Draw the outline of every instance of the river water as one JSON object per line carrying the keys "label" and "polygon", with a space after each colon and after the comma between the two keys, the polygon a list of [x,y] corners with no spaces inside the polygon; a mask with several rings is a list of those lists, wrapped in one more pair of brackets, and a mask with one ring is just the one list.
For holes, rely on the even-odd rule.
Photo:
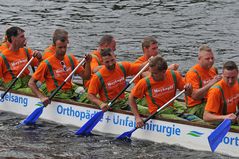
{"label": "river water", "polygon": [[[70,45],[68,51],[78,55],[82,55],[89,52],[97,47],[100,37],[105,34],[112,34],[115,38],[117,42],[117,50],[116,52],[118,60],[124,60],[133,61],[142,54],[141,47],[141,41],[146,36],[153,36],[158,40],[160,52],[170,63],[176,63],[180,64],[179,70],[184,74],[188,69],[196,63],[198,48],[201,44],[206,43],[213,48],[216,58],[215,65],[221,72],[222,64],[228,60],[232,60],[238,63],[239,59],[239,18],[239,0],[142,0],[89,0],[85,1],[73,0],[0,0],[0,36],[3,37],[5,30],[10,26],[20,26],[25,30],[28,41],[28,47],[42,51],[51,43],[51,38],[53,31],[57,28],[64,28],[69,32],[70,40]],[[86,138],[75,137],[71,132],[77,128],[55,124],[40,120],[37,128],[27,128],[20,130],[16,130],[15,125],[25,117],[5,112],[0,112],[0,157],[27,158],[127,158],[219,158],[228,158],[230,157],[208,152],[195,151],[172,145],[161,144],[145,141],[135,140],[130,144],[114,142],[110,135],[103,134]]]}

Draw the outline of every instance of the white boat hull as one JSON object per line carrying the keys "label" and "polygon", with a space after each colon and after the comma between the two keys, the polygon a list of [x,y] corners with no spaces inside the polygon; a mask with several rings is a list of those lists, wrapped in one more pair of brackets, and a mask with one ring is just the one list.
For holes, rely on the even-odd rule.
{"label": "white boat hull", "polygon": [[[207,138],[213,129],[171,122],[167,121],[157,120],[150,120],[144,128],[136,130],[133,134],[132,137],[145,140],[149,140],[155,142],[161,143],[176,144],[188,148],[196,150],[201,150],[210,151],[210,149]],[[100,110],[89,107],[71,104],[55,101],[53,101],[49,106],[45,108],[40,118],[45,119],[59,123],[64,124],[80,127],[86,123],[94,114]],[[117,136],[121,134],[134,128],[135,124],[134,116],[129,114],[123,114],[115,112],[105,112],[103,118],[96,126],[93,130],[105,133],[109,133],[114,134]],[[26,116],[33,112],[36,108],[35,104],[40,100],[34,97],[22,95],[14,93],[8,93],[0,103],[0,110],[12,112],[19,114],[26,115]],[[239,133],[229,132],[223,140],[216,150],[216,152],[232,156],[239,157]],[[4,93],[1,90],[0,93]]]}

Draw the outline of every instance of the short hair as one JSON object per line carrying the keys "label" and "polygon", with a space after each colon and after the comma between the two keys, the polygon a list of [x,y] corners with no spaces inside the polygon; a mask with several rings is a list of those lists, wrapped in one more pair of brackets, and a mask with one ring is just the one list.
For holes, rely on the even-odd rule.
{"label": "short hair", "polygon": [[12,36],[16,37],[20,34],[18,33],[26,32],[24,30],[19,27],[11,27],[7,29],[6,32],[7,41],[11,43],[12,42],[11,38]]}
{"label": "short hair", "polygon": [[203,51],[212,52],[212,49],[206,44],[204,44],[199,47],[199,52]]}
{"label": "short hair", "polygon": [[157,40],[154,38],[150,36],[146,37],[143,39],[142,46],[142,50],[145,46],[145,48],[149,48],[151,44],[158,44]]}
{"label": "short hair", "polygon": [[115,38],[111,35],[104,35],[100,40],[99,45],[101,46],[107,44],[105,45],[109,45],[113,40]]}
{"label": "short hair", "polygon": [[112,56],[112,50],[109,48],[104,48],[106,49],[101,49],[100,53],[102,57],[108,56]]}
{"label": "short hair", "polygon": [[59,40],[63,42],[65,42],[67,40],[68,36],[68,32],[66,30],[62,29],[56,29],[53,34],[53,44],[56,44],[56,41]]}
{"label": "short hair", "polygon": [[225,62],[223,66],[223,71],[224,69],[229,70],[234,70],[234,69],[238,71],[238,68],[235,62],[233,61],[229,61]]}
{"label": "short hair", "polygon": [[165,59],[158,55],[156,56],[151,58],[149,62],[149,66],[152,67],[158,66],[157,67],[159,71],[164,71],[168,69],[168,66],[166,60],[163,60]]}

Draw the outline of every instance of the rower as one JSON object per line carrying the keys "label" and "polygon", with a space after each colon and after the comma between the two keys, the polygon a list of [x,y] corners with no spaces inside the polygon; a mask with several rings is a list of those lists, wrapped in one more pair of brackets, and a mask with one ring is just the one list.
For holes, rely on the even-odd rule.
{"label": "rower", "polygon": [[[56,53],[42,62],[41,63],[34,74],[33,75],[29,82],[29,86],[32,90],[41,100],[45,106],[49,104],[50,100],[45,96],[48,96],[59,86],[63,83],[66,78],[74,69],[78,64],[78,62],[74,55],[66,55],[66,53],[68,42],[68,38],[65,37],[59,34],[55,36],[55,43]],[[73,87],[71,80],[68,80],[62,88],[62,90],[58,91],[55,97],[63,99],[73,99],[78,95],[74,92],[77,88],[76,84]],[[85,69],[81,66],[76,70],[76,74],[78,74],[84,79],[89,79],[91,74],[90,63],[91,59],[91,55],[86,55],[86,60]],[[36,83],[37,81],[44,82],[44,80],[46,84],[41,86],[41,91],[37,88]]]}
{"label": "rower", "polygon": [[[4,49],[0,55],[0,77],[3,81],[2,85],[6,88],[7,88],[11,85],[13,78],[14,80],[17,76],[22,70],[32,56],[36,57],[32,62],[31,64],[33,67],[38,65],[38,64],[42,59],[40,52],[36,51],[32,51],[32,50],[28,48],[23,48],[26,44],[26,40],[24,32],[26,32],[24,30],[18,27],[11,27],[6,30],[7,45],[8,44],[9,46]],[[29,69],[26,69],[21,75],[11,89],[16,90],[27,93],[31,93],[31,91],[28,87],[27,84],[30,78],[29,72],[30,73]]]}
{"label": "rower", "polygon": [[[140,114],[147,115],[155,113],[159,107],[163,106],[167,102],[176,95],[177,89],[181,90],[185,89],[185,95],[190,96],[192,92],[192,88],[191,84],[185,84],[183,78],[178,71],[170,70],[168,68],[167,62],[163,58],[159,56],[155,56],[150,60],[149,65],[149,70],[151,75],[144,78],[139,81],[132,90],[129,96],[129,102],[132,111],[135,116],[136,122],[137,127],[142,127],[144,124]],[[177,109],[177,105],[173,105],[171,102],[171,105],[161,111],[157,116],[166,118],[183,120],[185,120],[178,116],[178,114],[181,114],[184,110]],[[145,95],[148,106],[148,113],[145,113],[145,110],[142,110],[142,107],[137,106],[136,100],[144,97]]]}
{"label": "rower", "polygon": [[193,88],[193,91],[191,97],[187,97],[185,98],[187,106],[187,112],[195,115],[202,119],[205,105],[207,100],[207,93],[210,87],[221,79],[221,75],[217,75],[217,70],[214,66],[213,68],[214,60],[214,55],[212,50],[209,46],[205,45],[203,45],[199,48],[198,59],[198,63],[191,68],[190,69],[186,74],[185,78],[186,82],[191,84]]}
{"label": "rower", "polygon": [[55,55],[56,51],[56,38],[60,36],[66,39],[69,44],[68,36],[68,32],[66,30],[62,29],[56,29],[53,34],[53,36],[52,41],[53,41],[52,45],[49,46],[44,50],[43,55],[43,60],[44,60],[53,55]]}
{"label": "rower", "polygon": [[[112,49],[111,48],[102,49],[100,53],[103,61],[103,65],[101,69],[96,73],[92,76],[88,90],[88,99],[95,104],[99,106],[102,110],[102,111],[106,111],[109,109],[108,102],[109,102],[117,96],[121,90],[125,87],[126,83],[126,77],[129,76],[136,75],[139,71],[146,63],[140,65],[136,64],[133,64],[129,62],[122,62],[118,63],[117,64],[115,55]],[[126,105],[127,100],[124,93],[122,93],[114,104],[112,109],[124,109],[128,110],[128,108],[127,103]],[[99,94],[99,98],[97,97]]]}
{"label": "rower", "polygon": [[[138,58],[134,63],[137,64],[141,64],[147,61],[148,61],[148,59],[152,56],[157,56],[159,54],[158,47],[158,43],[156,39],[150,36],[144,38],[142,44],[142,48],[144,55]],[[149,75],[150,74],[149,71],[146,71],[142,73],[141,77],[137,78],[134,82],[135,82],[136,85],[137,83],[140,79]],[[176,70],[178,69],[179,65],[177,64],[172,64],[167,68],[170,69],[177,71]]]}
{"label": "rower", "polygon": [[[141,64],[147,61],[152,56],[157,56],[159,53],[158,47],[158,43],[156,39],[150,36],[144,38],[142,44],[142,48],[144,55],[138,58],[134,63],[137,64]],[[148,70],[146,70],[138,77],[134,80],[134,82],[136,85],[138,81],[144,77],[145,77],[151,74],[150,73]],[[139,105],[144,106],[146,107],[145,109],[147,113],[147,104],[147,103],[145,98],[143,98],[137,101],[138,106]],[[177,71],[176,70],[178,69],[179,65],[177,64],[172,64],[167,68],[173,70]]]}
{"label": "rower", "polygon": [[[103,60],[101,55],[100,52],[103,49],[109,48],[114,52],[116,49],[116,43],[115,38],[111,35],[105,35],[100,39],[98,48],[90,53],[92,56],[91,67],[92,75],[98,71],[103,65]],[[84,84],[85,88],[88,88],[90,83],[90,80],[86,80],[85,82],[84,80]]]}
{"label": "rower", "polygon": [[238,118],[234,113],[236,113],[237,108],[239,108],[239,80],[237,79],[238,73],[238,68],[235,62],[231,61],[227,61],[223,66],[223,68],[222,79],[211,87],[208,93],[208,99],[205,108],[203,119],[208,122],[219,122],[225,119],[230,119],[234,121]]}

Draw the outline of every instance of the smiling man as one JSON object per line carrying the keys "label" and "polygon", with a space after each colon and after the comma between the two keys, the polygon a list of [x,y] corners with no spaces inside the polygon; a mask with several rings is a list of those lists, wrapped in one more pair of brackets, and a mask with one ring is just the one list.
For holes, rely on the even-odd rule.
{"label": "smiling man", "polygon": [[237,117],[234,113],[236,113],[237,107],[239,107],[239,86],[237,77],[238,75],[238,68],[234,61],[229,61],[224,64],[223,69],[222,80],[218,82],[214,85],[211,88],[208,93],[208,98],[207,103],[205,107],[205,110],[203,118],[205,121],[212,122],[217,121],[221,121],[225,119],[230,119],[235,121]]}

